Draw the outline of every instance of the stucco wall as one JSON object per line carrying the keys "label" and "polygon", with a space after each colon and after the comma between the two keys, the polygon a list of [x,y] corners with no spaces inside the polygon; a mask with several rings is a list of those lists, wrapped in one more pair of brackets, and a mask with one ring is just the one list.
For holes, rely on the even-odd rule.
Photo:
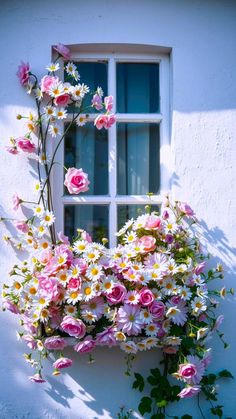
{"label": "stucco wall", "polygon": [[[11,1],[1,0],[0,11],[0,49],[1,53],[0,104],[1,157],[0,172],[0,211],[5,216],[11,205],[11,197],[16,191],[26,199],[30,197],[30,186],[33,182],[25,159],[16,159],[3,151],[9,136],[21,134],[21,124],[15,120],[15,115],[31,109],[32,103],[15,79],[16,68],[21,59],[29,61],[37,73],[43,73],[43,66],[50,62],[51,46],[59,41],[65,44],[90,43],[127,43],[161,45],[172,48],[171,143],[173,162],[172,191],[177,198],[188,201],[195,210],[199,218],[205,221],[203,233],[216,260],[225,266],[227,287],[234,286],[236,262],[236,184],[235,180],[236,138],[236,56],[235,51],[236,29],[236,1],[164,0],[118,0],[91,0]],[[15,339],[16,322],[12,315],[0,313],[0,417],[6,419],[73,418],[115,418],[120,405],[125,404],[128,408],[137,406],[139,394],[131,390],[131,379],[124,377],[123,355],[117,350],[102,349],[95,352],[96,363],[88,366],[85,358],[73,355],[76,367],[58,379],[48,376],[48,384],[38,386],[28,382],[27,376],[32,372],[20,357],[24,346]],[[235,298],[227,299],[221,304],[225,317],[224,332],[231,346],[225,353],[218,340],[213,341],[214,357],[211,369],[227,368],[236,374],[235,349]],[[220,403],[225,404],[225,416],[236,417],[235,396],[235,384],[226,382],[220,388]],[[11,248],[1,244],[1,282],[6,281],[8,271],[16,259],[16,255]],[[157,358],[156,351],[139,355],[134,368],[143,372],[154,365]],[[176,408],[175,413],[191,412],[195,419],[200,417],[196,407],[196,401],[192,400]],[[1,235],[6,233],[5,227],[0,225]],[[207,407],[203,403],[203,410],[207,413]]]}

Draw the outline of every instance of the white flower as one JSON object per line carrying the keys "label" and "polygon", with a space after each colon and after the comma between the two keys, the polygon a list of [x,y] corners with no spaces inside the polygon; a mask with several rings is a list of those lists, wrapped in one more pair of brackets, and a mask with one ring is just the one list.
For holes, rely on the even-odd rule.
{"label": "white flower", "polygon": [[65,314],[72,316],[72,317],[76,315],[77,313],[77,308],[75,306],[71,305],[65,305],[64,310]]}
{"label": "white flower", "polygon": [[54,138],[60,135],[61,133],[58,126],[56,125],[50,125],[49,128],[49,132],[53,138]]}
{"label": "white flower", "polygon": [[76,118],[76,122],[77,126],[84,126],[88,120],[87,115],[81,114]]}
{"label": "white flower", "polygon": [[40,102],[41,98],[42,100],[43,94],[40,88],[37,88],[35,91],[35,96]]}
{"label": "white flower", "polygon": [[192,295],[192,294],[188,287],[184,286],[185,287],[180,287],[179,290],[179,294],[181,297],[181,299],[186,301],[190,299]]}
{"label": "white flower", "polygon": [[102,290],[107,294],[111,293],[113,288],[116,281],[116,279],[113,275],[109,275],[103,279],[102,284]]}
{"label": "white flower", "polygon": [[54,114],[54,112],[56,108],[52,106],[47,106],[45,107],[44,108],[45,116],[48,121]]}
{"label": "white flower", "polygon": [[157,346],[158,344],[158,339],[155,337],[148,337],[147,339],[143,341],[145,344],[147,349],[150,349]]}
{"label": "white flower", "polygon": [[33,214],[38,217],[41,218],[42,218],[42,217],[44,213],[44,209],[42,205],[40,205],[36,206],[33,210]]}
{"label": "white flower", "polygon": [[74,242],[74,244],[73,249],[75,253],[79,254],[85,252],[88,246],[88,245],[87,241],[83,240],[78,240]]}
{"label": "white flower", "polygon": [[81,301],[81,295],[79,291],[77,290],[68,289],[65,297],[68,304],[76,304],[80,299]]}
{"label": "white flower", "polygon": [[70,278],[68,270],[64,269],[63,271],[63,269],[58,272],[57,273],[56,277],[57,277],[59,282],[65,286],[66,286],[66,285],[69,281]]}
{"label": "white flower", "polygon": [[97,87],[96,93],[101,97],[105,94],[104,93],[101,87]]}
{"label": "white flower", "polygon": [[206,328],[200,328],[197,332],[197,340],[199,340],[203,338],[207,335],[209,329],[205,327]]}
{"label": "white flower", "polygon": [[89,92],[89,87],[83,83],[81,84],[77,84],[79,85],[73,86],[71,87],[70,91],[74,100],[78,100],[82,99],[85,95],[85,94]]}
{"label": "white flower", "polygon": [[51,63],[45,68],[50,72],[54,72],[58,71],[60,67],[59,63]]}
{"label": "white flower", "polygon": [[35,194],[38,194],[42,189],[42,184],[40,182],[36,182],[34,185],[34,186],[33,190]]}
{"label": "white flower", "polygon": [[132,232],[128,232],[124,238],[125,243],[129,244],[130,243],[135,243],[137,241],[137,237],[136,233],[131,231]]}
{"label": "white flower", "polygon": [[63,92],[64,94],[64,87],[62,82],[54,81],[49,90],[49,95],[54,98],[55,97],[56,97],[62,94]]}
{"label": "white flower", "polygon": [[102,277],[103,273],[102,268],[100,265],[95,264],[91,264],[88,268],[86,274],[87,277],[92,280],[96,280],[95,281]]}
{"label": "white flower", "polygon": [[120,344],[120,348],[126,352],[127,353],[136,354],[138,349],[136,345],[133,341],[126,341],[128,342],[123,342]]}
{"label": "white flower", "polygon": [[54,223],[55,219],[55,217],[53,213],[47,210],[47,211],[44,212],[41,218],[42,218],[42,222],[41,220],[42,225],[49,226],[50,226]]}
{"label": "white flower", "polygon": [[191,302],[191,306],[193,310],[193,315],[197,316],[202,312],[207,310],[207,305],[204,303],[206,303],[205,299],[204,299],[200,297],[195,297],[193,301]]}
{"label": "white flower", "polygon": [[145,332],[147,336],[156,336],[158,331],[158,327],[153,323],[148,324],[145,328]]}
{"label": "white flower", "polygon": [[138,304],[140,297],[139,293],[136,291],[129,291],[126,295],[124,302],[128,304],[132,304],[134,305]]}
{"label": "white flower", "polygon": [[64,108],[56,108],[58,109],[54,109],[54,115],[57,119],[61,120],[66,118],[67,116],[67,110]]}
{"label": "white flower", "polygon": [[66,66],[65,65],[65,69],[67,73],[67,74],[72,75],[73,75],[73,74],[76,70],[76,65],[72,62],[68,62]]}
{"label": "white flower", "polygon": [[149,324],[152,323],[153,319],[153,318],[151,314],[147,309],[143,309],[143,311],[142,309],[140,315],[141,321],[142,319],[145,324]]}
{"label": "white flower", "polygon": [[82,286],[81,293],[81,297],[83,301],[88,301],[92,299],[92,298],[96,296],[95,286],[94,285],[96,284],[89,282],[84,282]]}
{"label": "white flower", "polygon": [[118,235],[118,237],[122,235],[127,231],[129,227],[131,227],[134,221],[133,218],[132,219],[127,221],[124,225],[116,234],[117,237]]}
{"label": "white flower", "polygon": [[96,249],[94,247],[88,246],[87,249],[84,254],[84,259],[85,257],[86,261],[90,262],[94,262],[99,259],[100,255],[100,252]]}
{"label": "white flower", "polygon": [[71,279],[72,278],[77,278],[81,272],[81,270],[78,265],[71,265],[70,267],[70,271],[68,273]]}
{"label": "white flower", "polygon": [[126,341],[126,336],[123,332],[119,331],[118,331],[114,333],[114,335],[117,341],[123,342]]}

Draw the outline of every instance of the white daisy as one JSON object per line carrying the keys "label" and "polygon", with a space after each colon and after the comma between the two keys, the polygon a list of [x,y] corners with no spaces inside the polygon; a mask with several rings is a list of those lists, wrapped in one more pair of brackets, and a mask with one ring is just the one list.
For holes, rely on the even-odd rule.
{"label": "white daisy", "polygon": [[140,216],[134,221],[133,225],[133,229],[136,230],[143,228],[144,228],[144,227],[146,223],[147,219],[150,216],[147,214],[145,214]]}
{"label": "white daisy", "polygon": [[37,182],[34,184],[33,191],[35,194],[39,194],[41,192],[42,188],[42,184],[39,182]]}
{"label": "white daisy", "polygon": [[124,238],[125,243],[129,244],[130,243],[135,243],[137,240],[137,234],[135,232],[131,231],[132,232],[128,232]]}
{"label": "white daisy", "polygon": [[147,349],[145,341],[139,341],[141,342],[137,342],[136,345],[139,351],[143,351]]}
{"label": "white daisy", "polygon": [[170,258],[167,263],[167,272],[168,274],[173,275],[177,273],[178,273],[178,267],[174,259]]}
{"label": "white daisy", "polygon": [[127,353],[136,354],[138,349],[136,345],[133,341],[126,341],[128,342],[123,342],[120,344],[120,348],[126,352]]}
{"label": "white daisy", "polygon": [[45,107],[44,108],[45,116],[48,121],[52,116],[53,116],[55,111],[55,107],[51,106],[47,106]]}
{"label": "white daisy", "polygon": [[78,290],[74,290],[68,289],[66,295],[65,294],[66,302],[69,304],[76,304],[80,299],[81,301],[81,295],[79,291]]}
{"label": "white daisy", "polygon": [[116,279],[113,275],[109,275],[103,279],[102,284],[102,288],[101,286],[102,291],[103,291],[107,294],[111,293],[115,283],[116,283]]}
{"label": "white daisy", "polygon": [[76,315],[77,313],[77,308],[75,306],[71,305],[66,305],[65,304],[64,309],[65,314],[72,316],[72,317]]}
{"label": "white daisy", "polygon": [[192,295],[192,294],[188,287],[184,286],[182,287],[180,287],[179,290],[179,294],[182,300],[186,301],[190,299]]}
{"label": "white daisy", "polygon": [[205,327],[206,328],[202,328],[198,329],[197,334],[197,340],[199,340],[205,337],[207,334],[209,330],[209,329]]}
{"label": "white daisy", "polygon": [[172,295],[174,290],[176,286],[176,282],[171,278],[167,279],[167,280],[163,282],[162,288],[162,292],[166,295]]}
{"label": "white daisy", "polygon": [[36,100],[37,98],[39,101],[43,98],[43,94],[40,88],[36,88],[34,93],[35,93]]}
{"label": "white daisy", "polygon": [[72,278],[77,278],[81,272],[81,270],[78,265],[71,265],[70,267],[70,271],[68,273],[69,277]]}
{"label": "white daisy", "polygon": [[47,67],[46,65],[46,69],[50,72],[54,72],[58,71],[60,67],[59,63],[50,63]]}
{"label": "white daisy", "polygon": [[69,94],[70,93],[71,85],[70,83],[66,82],[64,83],[63,84],[63,93],[65,93]]}
{"label": "white daisy", "polygon": [[191,302],[191,306],[193,310],[193,312],[192,310],[193,315],[197,316],[202,312],[206,311],[207,309],[206,300],[200,297],[195,297],[193,301]]}
{"label": "white daisy", "polygon": [[44,213],[44,209],[42,205],[37,205],[33,210],[33,214],[38,217],[41,218],[42,218],[42,217]]}
{"label": "white daisy", "polygon": [[155,337],[149,337],[143,341],[145,344],[147,349],[150,349],[157,346],[158,344],[158,339]]}
{"label": "white daisy", "polygon": [[117,341],[122,342],[126,341],[126,336],[123,332],[119,331],[118,331],[114,333],[114,335]]}
{"label": "white daisy", "polygon": [[101,87],[97,87],[96,93],[101,97],[105,94],[104,93]]}
{"label": "white daisy", "polygon": [[144,324],[148,324],[152,323],[153,319],[153,318],[151,314],[147,309],[142,309],[144,310],[141,310],[140,314],[140,318],[143,320]]}
{"label": "white daisy", "polygon": [[86,274],[87,277],[91,280],[95,280],[95,281],[99,279],[103,276],[102,266],[95,264],[91,264],[88,268]]}
{"label": "white daisy", "polygon": [[76,118],[75,122],[76,121],[77,126],[84,126],[88,120],[88,119],[87,115],[83,114],[81,114]]}
{"label": "white daisy", "polygon": [[70,90],[71,94],[72,94],[72,98],[75,100],[81,100],[85,95],[85,94],[89,92],[89,87],[83,83],[75,86],[72,86]]}
{"label": "white daisy", "polygon": [[39,237],[41,238],[46,232],[46,230],[44,226],[43,225],[39,225],[36,229],[38,236]]}
{"label": "white daisy", "polygon": [[60,120],[65,119],[67,116],[67,110],[64,108],[58,108],[54,110],[54,114],[55,118],[59,119]]}
{"label": "white daisy", "polygon": [[61,134],[59,127],[56,125],[50,125],[49,128],[49,132],[52,137],[55,138]]}
{"label": "white daisy", "polygon": [[158,327],[153,323],[148,324],[145,328],[145,332],[147,336],[156,336],[158,331]]}
{"label": "white daisy", "polygon": [[76,70],[76,65],[72,62],[68,62],[66,66],[65,65],[65,69],[67,73],[67,74],[73,76],[73,74]]}
{"label": "white daisy", "polygon": [[131,227],[134,221],[133,218],[132,219],[127,221],[124,225],[116,234],[117,237],[118,235],[118,237],[124,234],[128,229],[129,228]]}
{"label": "white daisy", "polygon": [[86,310],[82,312],[81,315],[84,321],[85,321],[90,324],[94,323],[97,319],[97,316],[95,314],[88,310]]}
{"label": "white daisy", "polygon": [[84,258],[85,258],[87,262],[94,262],[98,260],[100,256],[100,252],[96,249],[94,247],[88,246],[84,254]]}
{"label": "white daisy", "polygon": [[70,278],[68,270],[64,269],[63,269],[58,272],[57,272],[56,276],[59,282],[64,286],[68,283]]}
{"label": "white daisy", "polygon": [[140,297],[139,293],[136,291],[129,291],[126,295],[124,302],[128,304],[130,304],[134,305],[138,304]]}
{"label": "white daisy", "polygon": [[89,282],[85,281],[82,286],[81,293],[81,297],[83,301],[88,301],[95,297],[96,295],[96,293],[94,283]]}
{"label": "white daisy", "polygon": [[63,83],[58,81],[54,81],[50,88],[49,89],[49,95],[54,98],[55,97],[56,97],[64,93],[64,87]]}
{"label": "white daisy", "polygon": [[50,226],[54,223],[55,219],[55,217],[53,213],[53,212],[46,210],[43,214],[41,218],[42,218],[42,222],[41,220],[42,225],[46,226]]}
{"label": "white daisy", "polygon": [[78,240],[74,242],[73,248],[74,252],[78,254],[83,253],[85,252],[88,246],[88,245],[87,241],[83,240]]}

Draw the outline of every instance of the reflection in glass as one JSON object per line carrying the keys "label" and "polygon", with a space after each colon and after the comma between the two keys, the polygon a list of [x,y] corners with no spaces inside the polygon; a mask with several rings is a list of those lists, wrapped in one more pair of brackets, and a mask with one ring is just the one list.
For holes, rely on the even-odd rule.
{"label": "reflection in glass", "polygon": [[[83,83],[87,85],[90,89],[90,93],[96,92],[97,87],[101,87],[106,97],[107,93],[107,62],[78,62],[77,64],[75,63],[80,76],[80,79],[77,83]],[[83,101],[83,106],[84,112],[94,113],[97,111],[93,108],[92,110],[85,109],[86,107],[90,107],[91,103],[92,96],[88,93]],[[72,77],[70,77],[65,70],[64,76],[65,82],[71,82],[74,86],[76,83]],[[71,106],[70,109],[71,112],[76,111],[75,107]]]}
{"label": "reflection in glass", "polygon": [[[65,137],[65,143],[64,150],[65,154],[64,159],[64,163],[67,168],[70,167],[83,168],[84,172],[86,172],[90,181],[89,189],[90,190],[82,194],[91,195],[108,195],[108,143],[107,130],[97,130],[92,123],[87,123],[84,127],[79,127],[75,124],[72,125]],[[65,131],[69,125],[65,124]],[[65,193],[68,193],[67,189],[65,187]]]}
{"label": "reflection in glass", "polygon": [[117,63],[117,111],[120,113],[160,113],[159,88],[159,63]]}
{"label": "reflection in glass", "polygon": [[[138,216],[146,213],[145,209],[145,205],[119,205],[118,208],[118,230],[122,228],[126,221],[132,218],[137,218]],[[160,213],[160,206],[158,205],[151,205],[150,208],[150,212],[154,211]]]}
{"label": "reflection in glass", "polygon": [[159,151],[160,147],[159,132],[159,125],[155,124],[141,123],[119,123],[117,130],[117,168],[118,174],[117,179],[118,195],[143,195],[149,193],[158,193],[160,184],[160,161]]}
{"label": "reflection in glass", "polygon": [[95,241],[101,242],[102,238],[108,238],[108,205],[66,205],[64,208],[64,230],[65,234],[71,238],[77,236],[77,229],[80,228],[86,230],[91,236],[94,242]]}

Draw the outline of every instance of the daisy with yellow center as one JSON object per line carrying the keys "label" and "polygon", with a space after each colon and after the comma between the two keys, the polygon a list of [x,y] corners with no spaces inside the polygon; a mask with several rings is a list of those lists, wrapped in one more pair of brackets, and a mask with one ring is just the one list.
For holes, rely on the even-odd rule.
{"label": "daisy with yellow center", "polygon": [[91,264],[87,270],[86,275],[89,279],[97,281],[95,280],[97,280],[101,278],[103,274],[101,265]]}
{"label": "daisy with yellow center", "polygon": [[81,291],[82,299],[84,301],[88,301],[92,299],[96,295],[93,283],[87,281],[83,283]]}
{"label": "daisy with yellow center", "polygon": [[49,132],[52,137],[55,138],[61,134],[59,127],[56,125],[50,125],[49,128]]}
{"label": "daisy with yellow center", "polygon": [[67,116],[67,110],[64,108],[58,108],[57,110],[57,107],[54,111],[54,114],[55,118],[59,119],[60,120],[65,119]]}
{"label": "daisy with yellow center", "polygon": [[73,248],[74,252],[78,254],[85,252],[88,245],[88,243],[84,240],[79,240],[75,242]]}
{"label": "daisy with yellow center", "polygon": [[80,115],[76,118],[76,122],[77,126],[84,126],[88,120],[87,115],[82,114]]}
{"label": "daisy with yellow center", "polygon": [[138,349],[136,345],[133,341],[126,341],[128,342],[123,342],[120,344],[120,348],[126,352],[126,353],[135,354],[136,354]]}
{"label": "daisy with yellow center", "polygon": [[145,332],[147,336],[156,336],[158,331],[158,327],[153,323],[149,324],[145,327]]}
{"label": "daisy with yellow center", "polygon": [[54,72],[58,71],[60,67],[59,63],[51,63],[45,68],[50,72]]}
{"label": "daisy with yellow center", "polygon": [[97,319],[97,316],[93,313],[91,311],[85,310],[85,312],[84,310],[82,314],[83,320],[84,320],[88,323],[90,324],[94,323]]}
{"label": "daisy with yellow center", "polygon": [[77,303],[81,298],[81,295],[79,291],[75,290],[67,290],[66,296],[66,300],[68,304],[73,304],[73,305]]}
{"label": "daisy with yellow center", "polygon": [[77,313],[77,308],[75,306],[71,305],[66,305],[64,308],[65,315],[66,314],[72,316],[72,317],[76,315]]}
{"label": "daisy with yellow center", "polygon": [[107,294],[111,293],[113,289],[114,285],[116,281],[115,277],[111,275],[109,275],[103,279],[102,284],[102,291],[103,291]]}
{"label": "daisy with yellow center", "polygon": [[34,208],[33,213],[34,215],[41,218],[44,212],[44,209],[42,205],[39,205]]}
{"label": "daisy with yellow center", "polygon": [[100,255],[100,252],[98,250],[91,248],[93,249],[87,249],[87,250],[84,255],[84,258],[89,262],[94,262],[99,259]]}
{"label": "daisy with yellow center", "polygon": [[125,243],[130,244],[128,243],[133,243],[137,241],[137,236],[135,232],[128,232],[126,236],[124,238]]}
{"label": "daisy with yellow center", "polygon": [[44,212],[41,218],[43,219],[41,221],[42,225],[47,226],[47,227],[52,225],[53,224],[55,220],[55,216],[54,216],[53,212],[47,210],[47,211]]}
{"label": "daisy with yellow center", "polygon": [[118,331],[114,333],[114,335],[117,341],[122,342],[126,341],[126,336],[123,332],[119,331]]}

